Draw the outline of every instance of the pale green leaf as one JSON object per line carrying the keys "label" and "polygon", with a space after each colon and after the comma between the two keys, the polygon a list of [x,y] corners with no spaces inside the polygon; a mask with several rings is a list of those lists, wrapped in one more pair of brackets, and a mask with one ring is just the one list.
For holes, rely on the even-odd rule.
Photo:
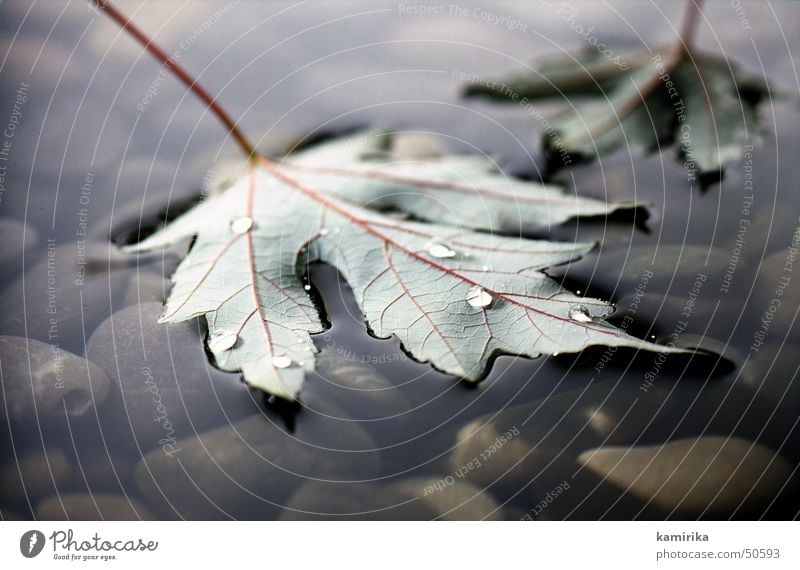
{"label": "pale green leaf", "polygon": [[621,65],[595,51],[571,56],[556,56],[533,70],[505,81],[482,80],[467,87],[465,93],[500,100],[530,103],[538,99],[557,98],[569,104],[563,112],[550,120],[555,130],[545,134],[545,145],[549,150],[579,157],[592,157],[627,147],[639,155],[673,143],[692,174],[716,173],[741,156],[743,144],[758,135],[757,104],[771,90],[766,81],[747,75],[736,65],[723,58],[694,51],[688,53],[663,50],[636,53],[618,49]]}
{"label": "pale green leaf", "polygon": [[[220,369],[242,372],[248,384],[284,398],[294,399],[301,389],[305,372],[313,369],[316,349],[310,336],[323,330],[322,322],[299,273],[308,262],[319,261],[336,266],[349,284],[371,330],[379,337],[396,336],[411,355],[446,372],[471,380],[481,379],[493,354],[504,353],[528,356],[579,351],[590,345],[626,346],[651,350],[672,350],[631,337],[603,320],[614,308],[605,301],[580,297],[562,288],[542,271],[547,267],[568,262],[591,250],[593,244],[571,244],[502,236],[482,231],[522,221],[534,227],[561,222],[576,215],[608,214],[619,206],[569,195],[557,188],[507,178],[486,158],[448,156],[426,162],[393,160],[390,135],[366,133],[328,143],[288,158],[282,163],[262,161],[226,189],[128,250],[137,251],[165,246],[195,235],[196,241],[172,278],[174,284],[161,321],[174,322],[205,315],[209,331],[208,346]],[[415,221],[382,212],[387,208],[398,209],[426,222]]]}

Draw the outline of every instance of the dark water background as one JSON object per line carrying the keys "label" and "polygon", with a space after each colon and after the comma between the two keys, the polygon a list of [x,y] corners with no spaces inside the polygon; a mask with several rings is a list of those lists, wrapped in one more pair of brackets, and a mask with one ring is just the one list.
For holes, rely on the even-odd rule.
{"label": "dark water background", "polygon": [[[538,360],[498,357],[487,379],[474,387],[408,359],[395,341],[370,338],[350,292],[330,267],[312,267],[310,277],[333,327],[317,346],[352,363],[367,363],[395,389],[366,399],[311,376],[300,412],[265,403],[233,374],[221,374],[203,359],[201,323],[175,325],[168,336],[139,302],[163,302],[170,274],[188,244],[161,255],[125,256],[115,246],[195,202],[228,161],[238,159],[235,146],[201,104],[106,18],[91,11],[84,2],[8,2],[0,4],[2,53],[0,122],[6,125],[17,101],[20,121],[12,137],[0,219],[23,221],[28,229],[3,232],[2,334],[38,339],[83,356],[91,336],[114,312],[127,309],[124,320],[106,322],[96,342],[107,373],[142,390],[146,366],[167,389],[191,374],[198,393],[174,394],[176,434],[188,437],[256,415],[276,434],[291,434],[320,446],[352,440],[347,429],[354,423],[380,447],[380,467],[366,475],[346,467],[365,461],[359,452],[338,454],[344,471],[329,478],[387,486],[414,476],[446,477],[455,433],[477,417],[593,386],[609,387],[602,397],[612,424],[626,415],[612,401],[632,402],[638,397],[656,412],[614,445],[658,444],[680,438],[731,434],[764,444],[795,468],[798,462],[797,316],[800,275],[795,275],[761,350],[750,350],[761,318],[769,306],[784,258],[798,224],[798,81],[795,64],[800,8],[793,3],[747,3],[748,31],[729,2],[711,2],[697,40],[700,48],[724,54],[751,72],[768,78],[783,96],[760,107],[764,133],[752,133],[754,193],[745,240],[735,246],[747,198],[745,160],[730,165],[722,182],[704,190],[689,183],[672,147],[642,159],[620,152],[554,175],[583,195],[649,204],[649,220],[578,220],[539,234],[559,240],[599,241],[603,245],[577,263],[549,271],[572,288],[618,302],[620,323],[644,271],[654,272],[646,287],[650,308],[637,311],[633,333],[664,338],[673,332],[699,272],[707,275],[680,342],[724,353],[726,358],[675,358],[659,368],[654,390],[639,390],[657,355],[619,352],[602,372],[595,371],[604,349]],[[456,72],[494,76],[517,70],[537,56],[586,46],[557,11],[558,5],[498,2],[445,4],[440,14],[408,15],[406,5],[389,2],[213,3],[168,1],[118,4],[221,99],[262,151],[272,155],[303,139],[370,126],[437,134],[450,152],[492,154],[510,172],[539,180],[544,170],[537,119],[519,107],[462,100]],[[9,490],[0,505],[4,517],[32,518],[38,503],[60,493],[103,493],[137,500],[165,517],[275,518],[289,495],[279,482],[247,500],[218,498],[218,511],[195,511],[183,495],[167,508],[154,504],[133,468],[145,453],[160,447],[151,431],[138,432],[135,409],[121,405],[112,390],[109,400],[77,418],[55,413],[36,422],[10,423],[2,428],[2,470]],[[611,42],[651,47],[669,42],[680,19],[681,3],[616,2],[611,6],[577,2],[580,23],[594,26],[596,35]],[[504,517],[519,518],[553,487],[554,479],[532,473],[530,489],[500,481],[489,490],[505,506]],[[661,517],[669,512],[611,499],[551,512],[550,518]],[[48,461],[41,464],[40,480],[21,493],[16,460],[57,449],[65,454],[70,474],[61,478]],[[721,512],[718,517],[794,517],[800,505],[793,494],[753,510]],[[547,433],[546,419],[526,424],[529,441]],[[489,21],[488,12],[522,22],[515,30]],[[720,289],[733,256],[738,256],[728,293]],[[602,486],[584,492],[616,499],[618,492]],[[385,518],[425,516],[388,509]],[[399,413],[390,400],[399,394],[405,404]],[[48,274],[48,251],[56,260]],[[558,104],[541,105],[550,114]]]}

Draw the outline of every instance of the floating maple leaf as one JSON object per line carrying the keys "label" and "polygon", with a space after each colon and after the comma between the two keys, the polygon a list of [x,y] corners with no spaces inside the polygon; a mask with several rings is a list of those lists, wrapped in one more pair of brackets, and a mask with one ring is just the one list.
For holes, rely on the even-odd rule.
{"label": "floating maple leaf", "polygon": [[651,151],[663,145],[674,143],[691,176],[722,172],[725,164],[740,158],[743,142],[757,126],[757,104],[771,89],[763,79],[745,75],[740,68],[721,57],[679,47],[650,52],[619,51],[620,61],[612,61],[595,49],[574,55],[558,56],[544,62],[535,70],[505,81],[483,81],[466,87],[466,94],[525,103],[529,100],[551,98],[567,99],[571,107],[551,120],[552,128],[544,136],[545,149],[554,157],[592,157],[626,146],[640,153]]}
{"label": "floating maple leaf", "polygon": [[[196,235],[196,241],[172,278],[174,285],[161,322],[175,322],[205,316],[209,326],[208,346],[220,369],[242,372],[248,384],[289,400],[297,397],[306,371],[313,370],[315,348],[311,336],[324,328],[299,272],[305,264],[319,260],[335,266],[347,280],[372,331],[379,337],[397,336],[409,354],[444,371],[473,381],[481,378],[495,352],[532,356],[575,351],[598,344],[668,351],[672,349],[638,340],[602,320],[613,310],[608,302],[573,295],[543,273],[544,268],[569,262],[592,248],[592,244],[569,244],[500,236],[484,232],[524,222],[530,227],[550,226],[579,215],[604,215],[631,204],[615,205],[567,194],[560,188],[506,178],[487,158],[466,156],[446,156],[421,162],[396,160],[391,151],[391,135],[369,132],[323,144],[278,162],[256,159],[235,183],[127,251],[138,251],[160,247]],[[404,212],[424,223],[382,213],[386,208]]]}

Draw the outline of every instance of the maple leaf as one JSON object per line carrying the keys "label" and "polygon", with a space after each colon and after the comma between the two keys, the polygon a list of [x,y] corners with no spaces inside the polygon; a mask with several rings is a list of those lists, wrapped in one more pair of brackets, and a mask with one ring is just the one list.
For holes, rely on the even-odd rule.
{"label": "maple leaf", "polygon": [[[336,266],[348,282],[371,330],[381,339],[395,335],[412,356],[445,372],[471,380],[481,379],[494,353],[531,356],[575,351],[598,344],[666,351],[674,350],[629,336],[603,320],[614,308],[605,301],[580,297],[562,288],[542,271],[546,268],[571,261],[590,250],[594,244],[571,244],[502,236],[486,232],[524,221],[533,228],[556,224],[578,215],[604,215],[631,204],[617,205],[567,194],[561,188],[506,178],[488,158],[467,156],[446,156],[424,161],[395,160],[390,135],[371,132],[332,141],[275,162],[259,158],[233,184],[126,251],[139,251],[165,246],[196,235],[194,244],[172,277],[173,285],[161,322],[175,322],[204,316],[208,324],[208,347],[220,369],[242,372],[246,383],[289,400],[297,398],[306,371],[313,370],[316,350],[311,335],[323,331],[323,324],[300,274],[306,264],[318,261]],[[385,213],[386,209],[409,213],[415,220]]]}
{"label": "maple leaf", "polygon": [[466,87],[465,94],[517,102],[526,107],[531,100],[553,98],[566,99],[570,107],[549,121],[551,126],[544,135],[545,149],[553,157],[593,157],[625,146],[640,154],[671,144],[677,145],[679,155],[692,176],[722,172],[725,164],[740,158],[743,143],[757,127],[757,104],[764,96],[770,94],[770,86],[762,79],[747,75],[736,65],[722,57],[680,48],[642,52],[620,49],[613,61],[595,49],[572,55],[562,55],[547,59],[534,70],[503,81],[482,81]]}

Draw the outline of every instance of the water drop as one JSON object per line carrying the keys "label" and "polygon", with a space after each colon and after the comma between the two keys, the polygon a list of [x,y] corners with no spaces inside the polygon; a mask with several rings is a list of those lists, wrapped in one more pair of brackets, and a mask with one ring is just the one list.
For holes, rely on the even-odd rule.
{"label": "water drop", "polygon": [[303,285],[305,286],[303,287],[305,291],[309,291],[311,290],[311,286],[309,284],[305,284],[307,285]]}
{"label": "water drop", "polygon": [[572,307],[569,312],[569,315],[572,320],[583,323],[588,323],[593,321],[593,320],[587,308],[583,306],[578,306],[576,307]]}
{"label": "water drop", "polygon": [[435,242],[429,242],[426,246],[426,250],[432,257],[439,258],[451,258],[456,256],[456,252],[445,245],[441,243]]}
{"label": "water drop", "polygon": [[484,272],[488,272],[490,269],[490,267],[486,265],[485,265],[480,269]]}
{"label": "water drop", "polygon": [[253,226],[253,220],[249,217],[245,216],[236,218],[231,222],[231,229],[234,233],[239,234],[243,234],[249,231]]}
{"label": "water drop", "polygon": [[274,367],[282,369],[288,368],[292,365],[292,361],[289,357],[285,356],[274,356],[271,360]]}
{"label": "water drop", "polygon": [[330,233],[328,228],[323,228],[319,230],[319,235],[322,236],[326,236]]}
{"label": "water drop", "polygon": [[472,306],[478,308],[486,307],[492,303],[492,296],[479,286],[475,286],[470,288],[467,294],[466,301]]}
{"label": "water drop", "polygon": [[225,330],[214,331],[209,337],[208,342],[208,347],[212,352],[216,352],[228,350],[234,347],[238,340],[238,335],[236,332]]}

